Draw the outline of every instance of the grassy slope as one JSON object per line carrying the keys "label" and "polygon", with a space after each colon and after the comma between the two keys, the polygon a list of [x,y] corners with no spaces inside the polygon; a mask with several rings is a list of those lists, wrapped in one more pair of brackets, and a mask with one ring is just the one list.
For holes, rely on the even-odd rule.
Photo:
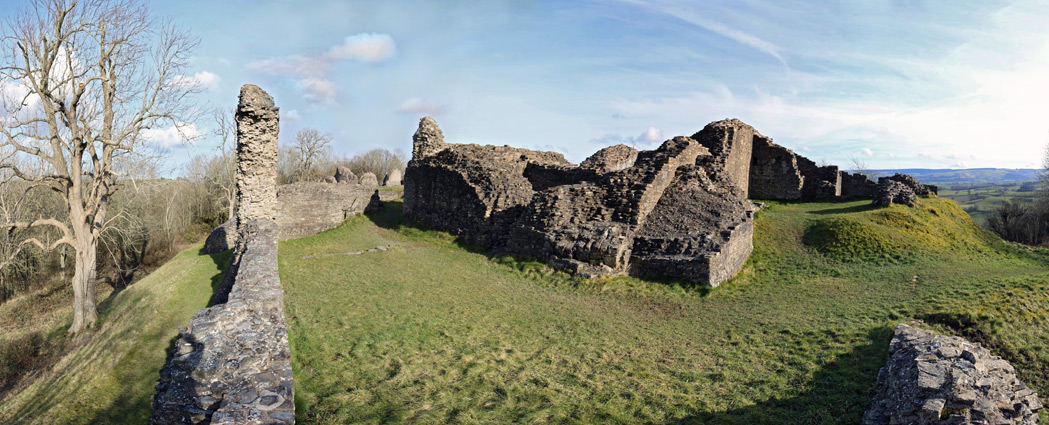
{"label": "grassy slope", "polygon": [[[1011,356],[1022,377],[1043,394],[1049,393],[1049,337],[1044,329],[1049,302],[1049,270],[1040,256],[1005,245],[974,227],[969,217],[950,201],[930,197],[918,208],[870,209],[864,201],[834,204],[777,204],[758,214],[754,253],[738,277],[709,292],[628,278],[578,280],[550,271],[538,264],[503,257],[492,259],[452,243],[446,234],[407,227],[399,221],[399,204],[317,236],[282,243],[280,257],[295,368],[299,422],[307,424],[424,422],[505,422],[856,423],[869,404],[878,368],[883,365],[892,328],[899,322],[923,317],[942,332],[964,334]],[[862,244],[878,241],[862,260],[837,255],[851,242],[838,240],[840,219],[849,219]],[[400,248],[365,255],[300,258],[307,255],[353,251],[394,243]]]}
{"label": "grassy slope", "polygon": [[[149,276],[120,292],[112,295],[100,306],[101,314],[98,328],[71,341],[72,350],[51,367],[25,378],[26,387],[16,394],[8,394],[0,404],[0,423],[39,424],[123,424],[148,423],[150,398],[168,347],[179,328],[184,326],[195,311],[206,306],[230,254],[199,255],[199,245],[179,254]],[[52,339],[65,338],[70,312],[68,308],[56,310],[38,323],[19,322],[18,330],[5,337],[32,330],[50,333]],[[0,317],[9,320],[32,305],[22,306],[17,303],[5,303],[0,309]]]}

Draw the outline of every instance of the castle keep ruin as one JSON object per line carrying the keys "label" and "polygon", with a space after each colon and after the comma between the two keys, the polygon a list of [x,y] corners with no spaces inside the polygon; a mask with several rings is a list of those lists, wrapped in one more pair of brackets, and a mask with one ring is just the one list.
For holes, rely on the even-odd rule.
{"label": "castle keep ruin", "polygon": [[413,138],[413,155],[405,172],[404,212],[407,217],[459,236],[463,241],[500,252],[533,257],[559,268],[586,276],[627,274],[661,276],[715,286],[735,275],[752,251],[753,214],[757,207],[746,198],[778,200],[812,200],[874,196],[879,186],[864,176],[841,172],[837,166],[822,166],[777,144],[736,118],[711,123],[690,137],[674,137],[652,151],[637,151],[623,144],[602,149],[576,167],[560,154],[518,148],[444,143],[442,132],[433,119],[425,116]]}
{"label": "castle keep ruin", "polygon": [[283,295],[277,268],[277,221],[276,160],[278,132],[278,109],[269,95],[254,85],[244,85],[236,115],[238,142],[237,194],[239,207],[234,221],[229,227],[235,232],[236,244],[234,256],[226,273],[227,278],[216,294],[214,306],[198,311],[181,334],[162,369],[152,402],[151,424],[294,424],[294,392],[288,335],[283,310]]}

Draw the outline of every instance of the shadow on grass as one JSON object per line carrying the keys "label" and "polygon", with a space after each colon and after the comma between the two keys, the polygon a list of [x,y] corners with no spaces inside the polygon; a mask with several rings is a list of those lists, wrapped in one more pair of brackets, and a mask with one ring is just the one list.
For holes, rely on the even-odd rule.
{"label": "shadow on grass", "polygon": [[724,412],[704,412],[673,422],[675,424],[853,424],[861,422],[863,414],[870,406],[875,390],[878,371],[885,363],[893,330],[888,327],[881,327],[870,330],[867,342],[847,354],[838,357],[832,362],[823,366],[808,384],[811,389],[795,397],[769,400],[758,404]]}
{"label": "shadow on grass", "polygon": [[[86,422],[92,424],[119,424],[148,423],[150,417],[152,397],[154,395],[153,386],[157,381],[159,370],[150,369],[124,370],[114,374],[119,383],[120,388],[126,389],[114,402],[110,408],[99,412],[96,417]],[[232,249],[214,254],[207,254],[215,264],[218,271],[211,279],[212,294],[209,300],[208,307],[212,306],[225,276],[225,272],[232,256]],[[168,340],[165,350],[165,364],[169,361],[181,335],[177,334]],[[149,383],[149,389],[142,391],[130,390],[141,386],[145,383]]]}
{"label": "shadow on grass", "polygon": [[832,208],[810,211],[809,214],[822,215],[855,213],[867,211],[875,209],[880,207],[866,203],[848,207]]}

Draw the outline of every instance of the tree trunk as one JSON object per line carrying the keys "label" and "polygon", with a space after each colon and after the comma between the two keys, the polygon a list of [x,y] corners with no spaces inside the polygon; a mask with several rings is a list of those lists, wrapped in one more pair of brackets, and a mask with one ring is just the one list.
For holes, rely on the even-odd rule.
{"label": "tree trunk", "polygon": [[[93,327],[97,319],[96,294],[96,286],[97,264],[96,260],[98,239],[90,230],[82,231],[76,241],[75,254],[75,270],[72,282],[74,293],[74,314],[73,323],[69,330],[70,333],[76,333],[84,329]],[[82,224],[79,226],[88,227],[88,225]]]}

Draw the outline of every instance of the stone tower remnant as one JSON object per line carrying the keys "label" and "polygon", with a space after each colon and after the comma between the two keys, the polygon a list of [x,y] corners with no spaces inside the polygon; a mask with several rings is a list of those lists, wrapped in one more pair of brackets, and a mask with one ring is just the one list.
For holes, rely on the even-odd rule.
{"label": "stone tower remnant", "polygon": [[429,116],[421,118],[417,131],[413,136],[413,144],[412,159],[425,157],[433,155],[442,150],[445,146],[443,133],[433,118]]}
{"label": "stone tower remnant", "polygon": [[236,243],[232,261],[226,272],[226,279],[215,295],[215,305],[198,311],[181,334],[162,369],[152,402],[151,423],[155,425],[194,424],[235,425],[294,424],[294,389],[287,329],[284,317],[281,285],[277,268],[277,223],[276,168],[278,109],[269,95],[255,85],[244,85],[236,115],[238,140],[237,197],[239,206],[235,217]]}

